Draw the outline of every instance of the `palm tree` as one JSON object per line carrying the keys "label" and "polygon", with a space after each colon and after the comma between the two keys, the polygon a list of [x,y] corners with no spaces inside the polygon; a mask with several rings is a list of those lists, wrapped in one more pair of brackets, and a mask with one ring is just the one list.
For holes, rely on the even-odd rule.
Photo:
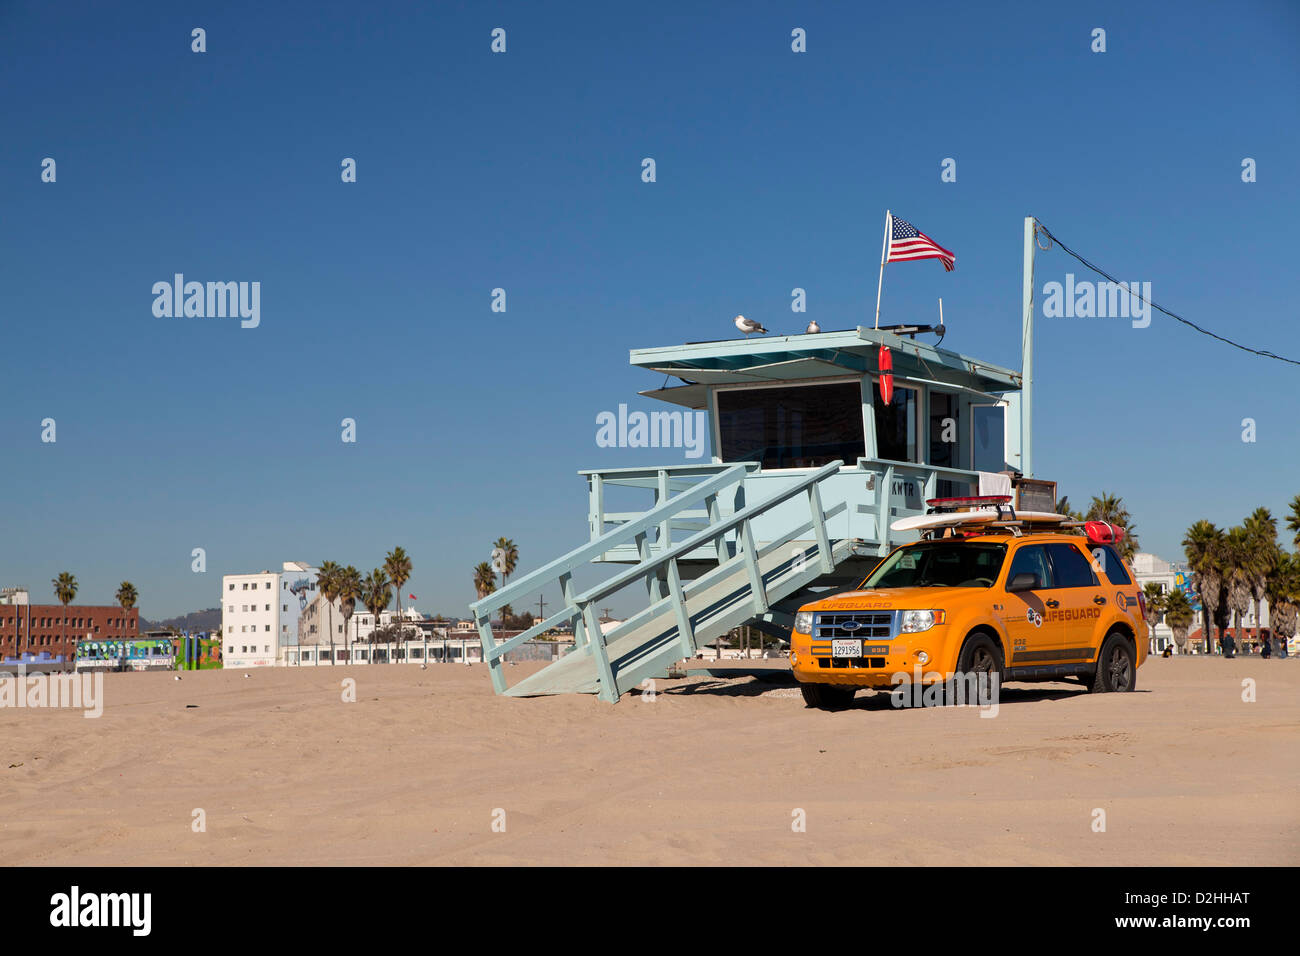
{"label": "palm tree", "polygon": [[1149,640],[1154,643],[1155,635],[1155,628],[1161,620],[1166,610],[1166,596],[1163,592],[1161,585],[1155,582],[1147,582],[1143,587],[1145,603],[1145,619],[1150,629]]}
{"label": "palm tree", "polygon": [[1082,515],[1071,508],[1068,496],[1063,496],[1056,500],[1054,509],[1055,513],[1063,515],[1073,520],[1082,520]]}
{"label": "palm tree", "polygon": [[1295,636],[1300,612],[1300,554],[1288,554],[1282,551],[1266,583],[1265,594],[1269,604],[1271,632],[1284,642]]}
{"label": "palm tree", "polygon": [[1263,625],[1260,613],[1260,605],[1265,596],[1266,584],[1281,556],[1277,541],[1277,523],[1267,508],[1259,507],[1242,523],[1246,537],[1245,571],[1250,592],[1251,604],[1257,629]]}
{"label": "palm tree", "polygon": [[401,594],[403,587],[410,577],[412,569],[412,562],[404,550],[399,546],[393,549],[386,557],[384,567],[386,574],[396,591],[399,633],[399,645],[401,649],[401,659],[405,661],[405,625],[402,617]]}
{"label": "palm tree", "polygon": [[123,581],[115,594],[115,598],[123,609],[125,611],[135,607],[138,600],[138,592],[134,585],[128,581]]}
{"label": "palm tree", "polygon": [[374,642],[379,629],[379,620],[381,612],[387,608],[392,598],[391,583],[383,569],[376,568],[369,573],[361,584],[361,600],[374,617],[375,626],[370,635],[371,654],[370,659],[374,664]]}
{"label": "palm tree", "polygon": [[487,562],[481,562],[473,569],[473,580],[477,598],[481,599],[495,592],[496,588],[496,576],[491,564]]}
{"label": "palm tree", "polygon": [[[115,598],[125,612],[136,606],[138,599],[138,592],[134,585],[128,581],[123,581],[120,585],[115,594]],[[125,620],[123,620],[123,628],[125,634]]]}
{"label": "palm tree", "polygon": [[[349,662],[351,664],[348,626],[355,609],[356,602],[362,595],[362,584],[360,574],[354,566],[349,565],[338,572],[336,583],[336,595],[340,602],[342,615],[344,619],[345,647],[348,653]],[[331,633],[331,662],[334,663],[333,642],[333,636]]]}
{"label": "palm tree", "polygon": [[1194,612],[1190,603],[1182,590],[1175,588],[1165,596],[1165,621],[1172,630],[1175,643],[1180,650],[1185,646],[1189,627],[1194,619]]}
{"label": "palm tree", "polygon": [[1233,527],[1227,532],[1223,555],[1223,566],[1227,596],[1227,605],[1232,615],[1233,632],[1237,640],[1244,642],[1242,630],[1243,618],[1249,610],[1251,601],[1250,542],[1249,535],[1243,527]]}
{"label": "palm tree", "polygon": [[[327,602],[327,627],[330,638],[331,648],[331,661],[333,664],[334,632],[332,624],[332,616],[333,602],[338,596],[339,579],[343,569],[333,561],[324,561],[318,571],[317,580],[318,589]],[[301,664],[301,648],[299,652],[300,657],[299,664]]]}
{"label": "palm tree", "polygon": [[75,597],[78,589],[77,581],[70,572],[59,572],[58,578],[51,579],[56,597],[64,605],[64,613],[62,619],[63,645],[67,644],[67,607]]}
{"label": "palm tree", "polygon": [[1124,505],[1122,498],[1103,491],[1100,497],[1093,497],[1084,519],[1090,521],[1096,520],[1105,521],[1125,529],[1124,539],[1115,546],[1126,561],[1130,561],[1139,548],[1136,527]]}
{"label": "palm tree", "polygon": [[1295,547],[1300,548],[1300,495],[1296,495],[1292,500],[1290,504],[1289,514],[1286,520],[1287,529],[1294,534],[1293,543]]}
{"label": "palm tree", "polygon": [[508,581],[509,575],[513,573],[517,566],[518,556],[518,550],[516,544],[510,539],[501,536],[494,544],[494,550],[500,550],[500,568],[502,575],[502,588]]}
{"label": "palm tree", "polygon": [[1213,628],[1216,623],[1220,623],[1224,601],[1224,578],[1221,566],[1221,557],[1224,546],[1224,533],[1210,522],[1201,518],[1189,528],[1182,542],[1189,569],[1192,573],[1192,583],[1201,600],[1207,653],[1213,653]]}

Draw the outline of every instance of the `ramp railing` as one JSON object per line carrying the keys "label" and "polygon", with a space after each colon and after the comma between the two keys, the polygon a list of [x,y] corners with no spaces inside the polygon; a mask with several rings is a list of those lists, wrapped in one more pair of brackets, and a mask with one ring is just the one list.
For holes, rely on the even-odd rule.
{"label": "ramp railing", "polygon": [[[606,533],[606,526],[624,524],[641,516],[645,510],[633,511],[608,510],[607,493],[629,488],[650,491],[653,497],[651,508],[664,503],[672,496],[692,488],[696,483],[739,467],[750,473],[760,468],[758,461],[727,464],[685,464],[681,465],[582,470],[578,473],[588,481],[589,501],[588,523],[591,541]],[[670,546],[675,536],[679,541],[682,534],[700,530],[717,517],[717,499],[709,497],[699,509],[684,508],[659,525],[654,547],[663,550]],[[606,553],[600,560],[635,560],[636,554],[616,552],[612,554]],[[737,484],[738,491],[744,486]]]}
{"label": "ramp railing", "polygon": [[[638,516],[632,517],[584,545],[471,605],[496,693],[507,691],[502,665],[505,654],[526,641],[564,623],[572,625],[575,637],[574,653],[592,657],[602,699],[617,701],[620,691],[607,646],[633,626],[669,609],[674,616],[678,637],[677,647],[664,649],[678,659],[694,654],[697,638],[686,603],[687,591],[743,566],[749,584],[743,599],[750,616],[766,613],[770,605],[759,558],[803,533],[811,533],[816,543],[816,559],[821,572],[828,573],[835,568],[826,520],[846,509],[840,501],[828,511],[823,508],[818,484],[843,466],[839,460],[800,477],[763,500],[723,518],[718,512],[716,497],[721,490],[743,479],[747,465],[732,465]],[[493,611],[546,584],[558,584],[565,604],[558,612],[498,645],[489,620]],[[571,576],[577,568],[631,540],[641,560],[590,589],[577,593]],[[793,526],[760,550],[754,539],[752,519],[802,494],[807,498],[809,521]],[[646,587],[647,607],[607,634],[601,632],[596,612],[600,601],[640,580]],[[652,552],[647,532],[664,525],[681,512],[707,500],[708,523],[684,541]],[[711,546],[718,566],[690,585],[684,586],[679,562],[690,553]],[[735,533],[738,548],[735,556],[719,544],[728,533]]]}

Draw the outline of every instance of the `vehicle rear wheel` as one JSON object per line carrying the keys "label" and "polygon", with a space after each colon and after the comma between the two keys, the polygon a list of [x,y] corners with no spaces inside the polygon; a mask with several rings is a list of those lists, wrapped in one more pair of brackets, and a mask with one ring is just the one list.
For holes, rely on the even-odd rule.
{"label": "vehicle rear wheel", "polygon": [[815,683],[803,683],[800,685],[803,698],[808,706],[831,711],[847,709],[851,704],[855,694],[855,688]]}
{"label": "vehicle rear wheel", "polygon": [[1122,633],[1116,631],[1109,634],[1103,643],[1098,659],[1097,668],[1089,688],[1091,693],[1114,692],[1132,692],[1136,686],[1136,662],[1134,652],[1130,643]]}

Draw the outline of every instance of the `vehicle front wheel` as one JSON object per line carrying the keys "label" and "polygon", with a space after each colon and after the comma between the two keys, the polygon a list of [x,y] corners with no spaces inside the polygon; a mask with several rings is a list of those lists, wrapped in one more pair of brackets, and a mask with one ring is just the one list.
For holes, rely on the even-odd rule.
{"label": "vehicle front wheel", "polygon": [[981,632],[969,636],[963,646],[958,658],[957,673],[964,676],[972,674],[985,675],[983,679],[990,680],[995,673],[1001,682],[1004,675],[1004,658],[1001,650],[991,636],[986,633]]}
{"label": "vehicle front wheel", "polygon": [[1136,686],[1136,662],[1133,648],[1125,636],[1118,632],[1111,632],[1103,643],[1098,659],[1097,668],[1089,689],[1091,693],[1112,692],[1133,692]]}
{"label": "vehicle front wheel", "polygon": [[814,683],[804,683],[800,685],[803,698],[808,706],[830,711],[843,710],[850,706],[855,694],[855,689],[851,687],[840,687],[831,685]]}

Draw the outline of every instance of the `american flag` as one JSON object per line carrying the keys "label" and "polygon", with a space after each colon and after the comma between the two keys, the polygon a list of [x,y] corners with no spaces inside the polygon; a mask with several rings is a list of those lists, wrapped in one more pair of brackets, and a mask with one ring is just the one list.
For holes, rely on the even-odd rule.
{"label": "american flag", "polygon": [[955,264],[955,254],[941,247],[930,238],[906,221],[890,215],[890,237],[885,262],[937,258],[941,260],[946,271],[953,271]]}

